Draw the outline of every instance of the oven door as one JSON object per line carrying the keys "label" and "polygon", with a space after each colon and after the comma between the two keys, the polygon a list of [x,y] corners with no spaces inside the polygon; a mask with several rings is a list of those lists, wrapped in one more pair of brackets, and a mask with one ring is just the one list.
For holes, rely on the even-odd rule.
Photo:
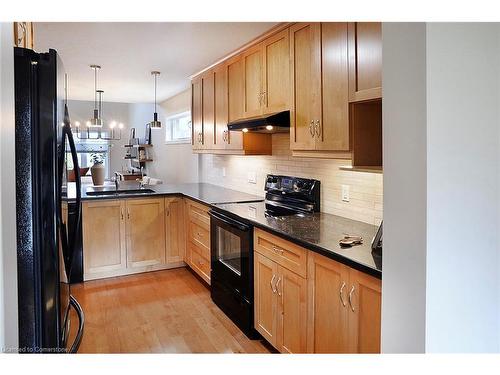
{"label": "oven door", "polygon": [[252,227],[225,215],[215,211],[211,211],[211,266],[212,272],[211,277],[233,290],[237,294],[246,299],[251,299],[251,284],[252,265],[250,252],[252,244]]}

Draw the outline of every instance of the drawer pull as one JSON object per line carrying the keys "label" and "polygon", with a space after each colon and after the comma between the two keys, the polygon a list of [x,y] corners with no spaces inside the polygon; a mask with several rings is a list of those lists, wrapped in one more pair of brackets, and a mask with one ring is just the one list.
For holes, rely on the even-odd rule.
{"label": "drawer pull", "polygon": [[278,247],[274,246],[273,247],[273,251],[276,253],[280,253],[282,256],[284,252],[284,250]]}

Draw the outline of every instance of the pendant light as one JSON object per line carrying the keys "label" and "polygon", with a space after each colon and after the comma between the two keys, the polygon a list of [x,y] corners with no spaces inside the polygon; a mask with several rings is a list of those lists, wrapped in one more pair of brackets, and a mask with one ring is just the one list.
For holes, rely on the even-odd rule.
{"label": "pendant light", "polygon": [[102,111],[102,95],[103,91],[97,89],[97,71],[102,67],[98,65],[89,65],[94,71],[94,104],[93,117],[87,122],[87,126],[90,127],[102,128],[103,124],[103,121],[101,117]]}
{"label": "pendant light", "polygon": [[160,73],[159,71],[152,71],[151,73],[154,77],[154,116],[153,121],[152,121],[148,124],[151,129],[161,129],[162,127],[161,123],[158,119],[158,115],[156,110],[157,100],[157,76],[161,74]]}

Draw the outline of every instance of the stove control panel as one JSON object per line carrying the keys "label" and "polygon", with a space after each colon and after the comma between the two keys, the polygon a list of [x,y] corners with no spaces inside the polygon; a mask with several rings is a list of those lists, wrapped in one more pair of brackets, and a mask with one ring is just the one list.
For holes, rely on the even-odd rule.
{"label": "stove control panel", "polygon": [[278,200],[285,204],[294,201],[301,201],[311,203],[313,204],[315,208],[319,209],[319,195],[320,181],[318,180],[301,178],[297,177],[276,175],[267,175],[265,187],[266,195],[266,199],[275,201]]}

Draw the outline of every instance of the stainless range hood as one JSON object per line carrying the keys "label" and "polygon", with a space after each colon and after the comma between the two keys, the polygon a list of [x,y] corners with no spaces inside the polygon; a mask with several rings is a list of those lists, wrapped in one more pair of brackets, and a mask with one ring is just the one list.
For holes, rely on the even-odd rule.
{"label": "stainless range hood", "polygon": [[228,130],[233,131],[268,133],[285,133],[290,131],[290,113],[288,110],[271,114],[239,120],[228,123]]}

